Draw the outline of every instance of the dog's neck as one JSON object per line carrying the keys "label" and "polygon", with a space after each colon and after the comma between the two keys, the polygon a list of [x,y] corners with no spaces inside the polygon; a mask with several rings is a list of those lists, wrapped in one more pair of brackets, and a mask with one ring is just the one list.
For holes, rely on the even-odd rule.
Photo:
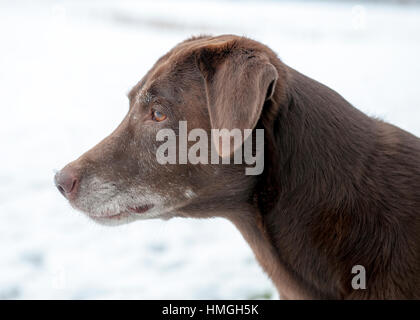
{"label": "dog's neck", "polygon": [[[273,152],[266,152],[267,156],[265,170],[255,189],[255,196],[261,222],[253,221],[268,240],[254,251],[260,250],[271,245],[273,250],[282,261],[278,260],[278,265],[292,274],[301,295],[314,298],[339,298],[346,294],[350,283],[346,278],[351,275],[351,265],[341,265],[338,273],[331,269],[331,261],[335,261],[335,248],[353,247],[358,243],[352,243],[339,235],[348,234],[350,226],[336,220],[340,215],[350,219],[350,205],[357,202],[354,190],[359,184],[366,172],[367,157],[371,154],[376,139],[372,120],[353,107],[334,91],[288,68],[288,96],[287,105],[276,104],[270,107],[279,110],[279,115],[271,121],[271,130],[273,134],[266,143],[267,148],[271,148]],[[280,275],[274,273],[273,281],[281,284],[286,283]],[[340,241],[329,241],[337,233]],[[276,185],[275,189],[266,188]],[[252,238],[250,242],[252,248]]]}
{"label": "dog's neck", "polygon": [[288,269],[286,264],[282,262],[279,254],[273,242],[268,233],[264,222],[260,213],[251,207],[244,208],[235,214],[229,214],[227,218],[235,225],[251,248],[258,262],[273,282],[276,287],[281,299],[310,299],[311,297],[297,281],[293,274],[293,270]]}
{"label": "dog's neck", "polygon": [[308,299],[312,297],[303,290],[303,286],[298,285],[293,276],[293,270],[287,269],[285,264],[282,262],[275,246],[267,231],[263,217],[260,211],[250,199],[255,181],[255,177],[243,177],[248,182],[236,183],[236,186],[242,186],[243,190],[235,189],[211,188],[211,191],[200,195],[199,201],[194,201],[184,207],[178,212],[178,216],[198,218],[204,218],[216,216],[225,218],[233,223],[240,232],[252,250],[257,260],[267,274],[272,280],[278,291],[282,299]]}

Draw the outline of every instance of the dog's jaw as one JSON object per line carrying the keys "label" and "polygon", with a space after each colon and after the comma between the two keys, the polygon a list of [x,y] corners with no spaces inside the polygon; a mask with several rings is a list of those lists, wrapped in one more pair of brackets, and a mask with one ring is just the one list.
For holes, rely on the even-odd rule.
{"label": "dog's jaw", "polygon": [[114,182],[103,181],[97,177],[93,177],[82,182],[77,197],[74,199],[70,200],[70,204],[76,209],[83,212],[90,218],[99,223],[110,222],[113,224],[121,224],[130,222],[140,219],[145,219],[156,218],[165,207],[165,199],[157,194],[151,192],[144,187],[128,188],[125,190],[120,190]]}
{"label": "dog's jaw", "polygon": [[84,213],[89,218],[95,222],[103,225],[112,226],[116,226],[133,222],[137,220],[143,220],[160,218],[163,219],[168,219],[176,215],[176,210],[195,199],[198,195],[190,188],[186,188],[183,193],[184,200],[177,201],[175,206],[172,200],[165,196],[153,192],[146,187],[128,188],[124,190],[120,190],[115,182],[107,182],[95,177],[83,182],[76,198],[69,201],[73,208]]}

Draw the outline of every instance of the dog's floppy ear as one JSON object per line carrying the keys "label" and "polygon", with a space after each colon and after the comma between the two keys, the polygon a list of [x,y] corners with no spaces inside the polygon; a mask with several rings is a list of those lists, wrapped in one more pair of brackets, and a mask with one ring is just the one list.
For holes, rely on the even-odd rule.
{"label": "dog's floppy ear", "polygon": [[[237,128],[243,133],[245,129],[254,129],[260,116],[265,101],[272,97],[278,76],[277,70],[269,61],[268,57],[263,53],[250,49],[236,48],[234,42],[222,41],[202,46],[197,50],[196,55],[197,63],[205,81],[209,114],[212,129],[226,129],[231,130]],[[220,139],[216,149],[221,157],[230,156],[243,142],[247,137],[243,137],[239,144],[235,143],[233,149],[222,150]]]}

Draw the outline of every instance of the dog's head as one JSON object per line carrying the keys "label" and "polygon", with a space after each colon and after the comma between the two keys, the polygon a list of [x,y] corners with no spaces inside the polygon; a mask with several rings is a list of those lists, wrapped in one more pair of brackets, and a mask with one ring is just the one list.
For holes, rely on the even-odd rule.
{"label": "dog's head", "polygon": [[[56,186],[74,207],[86,213],[93,219],[102,223],[124,223],[139,219],[160,217],[169,218],[185,206],[195,201],[213,185],[213,191],[221,192],[223,187],[232,189],[238,175],[244,176],[244,164],[211,164],[211,151],[215,146],[211,142],[211,129],[254,129],[259,119],[265,102],[273,97],[278,73],[270,60],[268,48],[250,39],[233,36],[207,37],[202,36],[184,41],[158,60],[154,66],[129,93],[130,108],[126,116],[114,132],[79,158],[66,166],[55,175]],[[182,155],[180,122],[184,121],[189,133],[194,129],[201,129],[195,137],[197,141],[206,138],[201,136],[207,134],[209,151],[199,150],[200,156],[209,159],[209,164],[188,162],[189,154],[198,152],[188,148],[195,143],[188,139],[186,153]],[[171,138],[170,131],[177,140],[174,151],[171,145],[161,154],[164,158],[171,152],[175,152],[177,162],[163,164],[157,156],[163,143]],[[244,133],[238,145],[224,153],[216,144],[217,156],[230,158],[247,137]]]}

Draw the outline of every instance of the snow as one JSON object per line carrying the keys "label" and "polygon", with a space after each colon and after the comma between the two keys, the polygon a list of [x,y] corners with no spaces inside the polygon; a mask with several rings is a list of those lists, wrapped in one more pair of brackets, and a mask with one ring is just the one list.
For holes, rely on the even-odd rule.
{"label": "snow", "polygon": [[0,2],[0,144],[1,148],[0,175],[0,299],[155,299],[234,299],[258,297],[278,298],[274,287],[256,262],[251,251],[237,230],[229,222],[219,219],[202,220],[178,219],[167,221],[142,221],[129,225],[112,228],[98,226],[72,209],[52,184],[54,172],[89,149],[112,131],[127,112],[128,101],[125,95],[158,58],[178,42],[192,35],[232,33],[249,36],[267,44],[276,51],[285,63],[333,88],[360,109],[371,115],[380,117],[420,136],[419,58],[420,54],[420,6],[370,3],[363,6],[355,2],[305,2],[259,1],[233,2],[93,1],[78,1]]}

